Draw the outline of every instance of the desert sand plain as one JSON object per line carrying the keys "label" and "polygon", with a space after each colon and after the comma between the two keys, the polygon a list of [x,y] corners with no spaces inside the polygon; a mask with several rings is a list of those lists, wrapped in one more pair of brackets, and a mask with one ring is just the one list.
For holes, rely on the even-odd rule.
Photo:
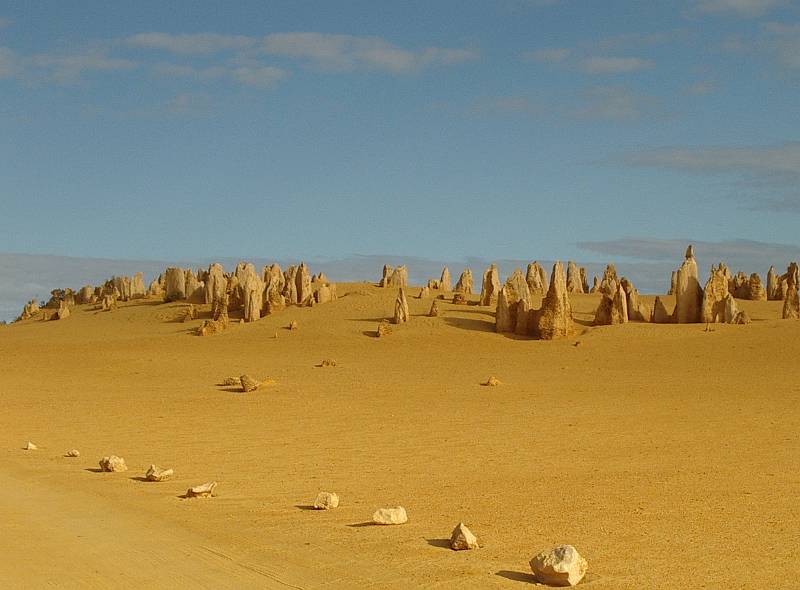
{"label": "desert sand plain", "polygon": [[[397,291],[364,283],[338,285],[339,300],[309,308],[291,308],[204,339],[193,334],[211,308],[201,305],[198,320],[180,322],[187,304],[148,299],[122,303],[112,313],[78,305],[66,321],[27,321],[0,327],[2,413],[0,419],[0,585],[4,588],[526,588],[535,584],[527,561],[557,543],[572,543],[589,562],[583,585],[597,590],[703,588],[771,589],[800,587],[800,379],[800,321],[781,320],[781,301],[737,301],[752,319],[750,325],[633,323],[591,328],[600,294],[570,295],[578,333],[564,340],[542,341],[495,333],[493,307],[440,304],[441,317],[426,317],[432,299],[416,299],[419,288],[409,288],[411,321],[384,338],[373,337],[378,321],[392,316]],[[447,547],[448,534],[462,520],[479,537],[480,550],[454,552]],[[374,509],[399,504],[408,509],[409,523],[386,528],[369,524]],[[245,373],[275,381],[249,394],[216,385],[225,377]],[[320,489],[339,493],[342,506],[330,512],[308,509]],[[125,457],[129,472],[99,473],[97,460],[112,453]],[[158,484],[141,480],[150,463],[175,469],[175,478]],[[212,480],[220,482],[213,498],[183,499],[187,487]],[[490,375],[503,381],[499,387],[481,387]],[[77,459],[62,456],[70,447],[82,451]],[[336,359],[336,367],[317,367],[323,359]],[[661,296],[670,312],[675,298]],[[29,439],[40,449],[22,450]]]}

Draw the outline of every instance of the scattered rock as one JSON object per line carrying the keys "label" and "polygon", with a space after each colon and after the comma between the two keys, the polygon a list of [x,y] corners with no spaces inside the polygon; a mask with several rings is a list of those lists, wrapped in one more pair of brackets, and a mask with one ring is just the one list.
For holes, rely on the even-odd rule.
{"label": "scattered rock", "polygon": [[501,287],[498,270],[496,264],[492,263],[488,269],[484,272],[480,297],[479,304],[483,306],[489,306],[496,300]]}
{"label": "scattered rock", "polygon": [[583,282],[579,267],[572,261],[568,261],[567,270],[566,288],[568,293],[583,293]]}
{"label": "scattered rock", "polygon": [[542,266],[536,260],[528,265],[526,275],[526,284],[527,282],[531,294],[544,295],[547,290],[547,277],[546,272]]}
{"label": "scattered rock", "polygon": [[593,325],[611,325],[627,323],[629,319],[628,314],[627,298],[623,288],[620,284],[612,297],[605,293],[602,294],[601,302],[596,311]]}
{"label": "scattered rock", "polygon": [[64,456],[67,457],[72,458],[76,458],[80,456],[80,454],[79,450],[75,449],[71,449],[66,452]]}
{"label": "scattered rock", "polygon": [[703,293],[698,280],[698,269],[696,261],[693,255],[693,247],[689,245],[686,252],[684,261],[677,273],[677,281],[675,293],[676,299],[676,305],[674,313],[676,323],[697,323],[701,322]]}
{"label": "scattered rock", "polygon": [[429,286],[424,286],[420,291],[417,297],[419,299],[427,298],[430,297],[430,290]]}
{"label": "scattered rock", "polygon": [[490,376],[488,380],[480,385],[486,386],[493,387],[501,385],[502,382],[494,376]]}
{"label": "scattered rock", "polygon": [[450,539],[450,546],[454,551],[479,549],[478,541],[475,536],[463,523],[459,523],[452,532]]}
{"label": "scattered rock", "polygon": [[410,314],[408,304],[405,293],[405,289],[401,287],[399,290],[395,305],[393,321],[396,324],[400,324],[408,322],[410,318]]}
{"label": "scattered rock", "polygon": [[376,510],[373,516],[373,522],[382,525],[397,525],[406,523],[409,520],[405,509],[401,506],[390,508],[383,508]]}
{"label": "scattered rock", "polygon": [[537,581],[543,584],[553,586],[574,586],[582,580],[588,567],[587,562],[572,545],[559,545],[548,551],[544,551],[533,558],[530,562],[530,566]]}
{"label": "scattered rock", "polygon": [[24,446],[24,450],[32,451],[33,450],[38,450],[38,446],[33,443],[29,441],[28,441],[25,447]]}
{"label": "scattered rock", "polygon": [[434,299],[431,305],[430,309],[428,313],[428,317],[438,317],[440,313],[438,305],[438,301]]}
{"label": "scattered rock", "polygon": [[186,299],[186,293],[185,274],[183,269],[175,267],[168,267],[165,272],[164,302],[178,301]]}
{"label": "scattered rock", "polygon": [[392,331],[388,321],[384,320],[379,323],[376,333],[378,337],[382,337],[390,335]]}
{"label": "scattered rock", "polygon": [[222,380],[221,385],[223,386],[234,386],[241,387],[241,379],[238,377],[228,377]]}
{"label": "scattered rock", "polygon": [[101,470],[105,472],[124,472],[128,469],[123,458],[115,455],[111,455],[102,458],[99,462]]}
{"label": "scattered rock", "polygon": [[174,469],[162,469],[153,464],[151,464],[149,468],[145,474],[145,478],[149,481],[154,482],[159,482],[164,481],[168,479],[174,475]]}
{"label": "scattered rock", "polygon": [[473,278],[471,269],[465,268],[460,277],[455,287],[455,291],[464,295],[468,295],[473,293]]}
{"label": "scattered rock", "polygon": [[574,332],[574,326],[571,306],[566,288],[566,281],[562,264],[557,261],[554,265],[548,292],[543,301],[542,308],[536,314],[537,320],[536,324],[538,336],[545,340],[566,337]]}
{"label": "scattered rock", "polygon": [[734,324],[742,325],[751,323],[751,320],[747,314],[743,311],[739,311],[734,317],[731,323]]}
{"label": "scattered rock", "polygon": [[[528,285],[520,269],[516,269],[507,279],[505,284],[500,290],[498,295],[496,313],[496,329],[497,333],[514,332],[524,335],[528,333],[529,313],[531,306],[531,297]],[[522,309],[522,314],[517,313]]]}
{"label": "scattered rock", "polygon": [[190,498],[199,497],[210,497],[217,486],[218,485],[216,481],[211,481],[213,482],[208,482],[201,485],[195,486],[187,490],[186,496]]}
{"label": "scattered rock", "polygon": [[451,291],[452,282],[451,280],[451,276],[446,265],[442,270],[441,277],[439,283],[439,289],[445,292]]}
{"label": "scattered rock", "polygon": [[335,360],[331,359],[324,359],[319,366],[322,367],[335,367],[337,366],[337,362]]}
{"label": "scattered rock", "polygon": [[454,293],[452,301],[453,305],[468,305],[468,300],[466,294],[458,291]]}
{"label": "scattered rock", "polygon": [[314,502],[313,507],[318,510],[329,510],[337,508],[339,505],[339,498],[338,494],[330,492],[319,492]]}
{"label": "scattered rock", "polygon": [[262,383],[247,375],[241,375],[240,378],[241,387],[243,392],[251,392],[257,390]]}
{"label": "scattered rock", "polygon": [[666,308],[663,303],[660,296],[656,296],[654,306],[652,317],[653,323],[663,324],[672,323],[672,316],[667,312]]}
{"label": "scattered rock", "polygon": [[293,331],[298,329],[299,327],[297,320],[291,320],[287,327],[289,331]]}

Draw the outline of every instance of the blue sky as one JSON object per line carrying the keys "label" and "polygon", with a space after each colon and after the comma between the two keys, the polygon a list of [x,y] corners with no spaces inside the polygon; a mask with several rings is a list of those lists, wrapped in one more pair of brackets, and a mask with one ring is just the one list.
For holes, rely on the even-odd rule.
{"label": "blue sky", "polygon": [[421,2],[268,2],[0,2],[0,252],[163,260],[193,260],[217,257],[345,258],[354,254],[394,254],[438,259],[653,259],[667,252],[679,263],[684,240],[739,244],[780,267],[788,261],[767,259],[773,244],[796,245],[800,209],[800,5],[790,0],[688,0],[667,2],[548,0],[427,1]]}

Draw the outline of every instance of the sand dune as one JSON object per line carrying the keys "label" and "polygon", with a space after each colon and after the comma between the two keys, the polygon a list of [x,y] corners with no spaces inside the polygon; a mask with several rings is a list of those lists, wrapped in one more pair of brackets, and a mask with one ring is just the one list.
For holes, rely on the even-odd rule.
{"label": "sand dune", "polygon": [[[0,327],[2,413],[0,417],[0,578],[3,588],[73,587],[264,588],[519,588],[533,581],[527,561],[541,550],[563,542],[574,544],[590,564],[584,584],[595,589],[796,588],[800,566],[798,491],[800,384],[796,379],[800,322],[780,320],[781,301],[738,301],[753,321],[751,325],[661,325],[642,323],[590,328],[600,295],[570,296],[581,333],[566,340],[546,342],[495,333],[493,308],[440,303],[441,317],[425,318],[431,303],[409,288],[410,321],[380,340],[372,336],[380,319],[393,316],[396,291],[363,284],[339,284],[339,300],[310,308],[292,308],[205,339],[191,335],[210,311],[203,305],[198,320],[180,323],[185,304],[143,300],[124,303],[113,313],[78,305],[64,322],[29,321]],[[445,543],[457,522],[464,521],[483,545],[476,551],[452,552]],[[276,382],[242,395],[216,385],[224,377],[244,373]],[[408,510],[409,524],[384,528],[368,524],[375,509],[400,504]],[[319,490],[336,491],[342,499],[338,510],[320,512],[307,509]],[[189,500],[180,497],[189,486],[213,479],[219,482],[216,498]],[[129,472],[96,473],[97,460],[111,453],[125,457]],[[175,478],[159,483],[138,481],[151,463],[175,468]],[[492,374],[503,382],[499,387],[480,387]],[[80,448],[80,458],[63,458],[64,450]],[[21,450],[28,439],[40,446],[38,451]],[[315,367],[324,359],[336,359],[336,367]],[[294,318],[299,330],[283,329]]]}

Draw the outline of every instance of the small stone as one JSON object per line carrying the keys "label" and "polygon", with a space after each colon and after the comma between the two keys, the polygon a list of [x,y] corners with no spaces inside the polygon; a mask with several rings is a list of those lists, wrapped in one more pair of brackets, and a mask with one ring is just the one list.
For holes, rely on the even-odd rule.
{"label": "small stone", "polygon": [[337,366],[337,362],[335,360],[331,359],[325,359],[321,362],[320,366],[323,367],[335,367]]}
{"label": "small stone", "polygon": [[261,384],[260,382],[247,375],[240,376],[241,387],[243,392],[251,392],[257,390]]}
{"label": "small stone", "polygon": [[80,456],[80,454],[79,450],[75,449],[71,449],[66,452],[64,456],[66,457],[75,458]]}
{"label": "small stone", "polygon": [[438,317],[440,313],[437,300],[433,300],[431,307],[428,313],[428,317]]}
{"label": "small stone", "polygon": [[486,382],[482,383],[483,386],[487,386],[492,387],[499,386],[502,382],[494,376],[490,376],[488,380]]}
{"label": "small stone", "polygon": [[288,329],[292,331],[295,330],[297,330],[299,326],[298,322],[295,320],[291,320],[288,326]]}
{"label": "small stone", "polygon": [[223,380],[221,384],[223,386],[234,386],[241,387],[241,379],[238,377],[228,377],[224,379]]}
{"label": "small stone", "polygon": [[579,583],[586,573],[587,562],[572,545],[559,545],[548,551],[543,551],[530,561],[530,566],[537,581],[543,584],[553,586],[573,586]]}
{"label": "small stone", "polygon": [[102,457],[99,463],[101,470],[105,472],[123,472],[128,470],[124,458],[114,455]]}
{"label": "small stone", "polygon": [[153,464],[151,464],[145,475],[145,477],[148,481],[157,482],[165,481],[174,475],[173,469],[162,469]]}
{"label": "small stone", "polygon": [[329,510],[337,508],[339,505],[339,498],[338,494],[329,492],[320,492],[316,498],[313,505],[316,510]]}
{"label": "small stone", "polygon": [[397,525],[406,523],[409,520],[405,509],[401,506],[390,508],[383,508],[376,510],[373,516],[373,522],[382,525]]}
{"label": "small stone", "polygon": [[187,497],[210,497],[217,486],[218,485],[216,481],[213,481],[189,488],[186,494]]}
{"label": "small stone", "polygon": [[473,533],[462,523],[459,523],[452,532],[450,539],[450,547],[455,551],[476,549],[479,547],[477,539]]}
{"label": "small stone", "polygon": [[468,303],[467,296],[464,292],[456,291],[453,296],[452,303],[455,305],[467,305]]}
{"label": "small stone", "polygon": [[391,328],[387,320],[383,320],[378,326],[377,331],[377,337],[383,337],[391,334],[392,332]]}
{"label": "small stone", "polygon": [[23,448],[26,450],[38,450],[38,446],[33,443],[29,441],[28,441],[25,447]]}

